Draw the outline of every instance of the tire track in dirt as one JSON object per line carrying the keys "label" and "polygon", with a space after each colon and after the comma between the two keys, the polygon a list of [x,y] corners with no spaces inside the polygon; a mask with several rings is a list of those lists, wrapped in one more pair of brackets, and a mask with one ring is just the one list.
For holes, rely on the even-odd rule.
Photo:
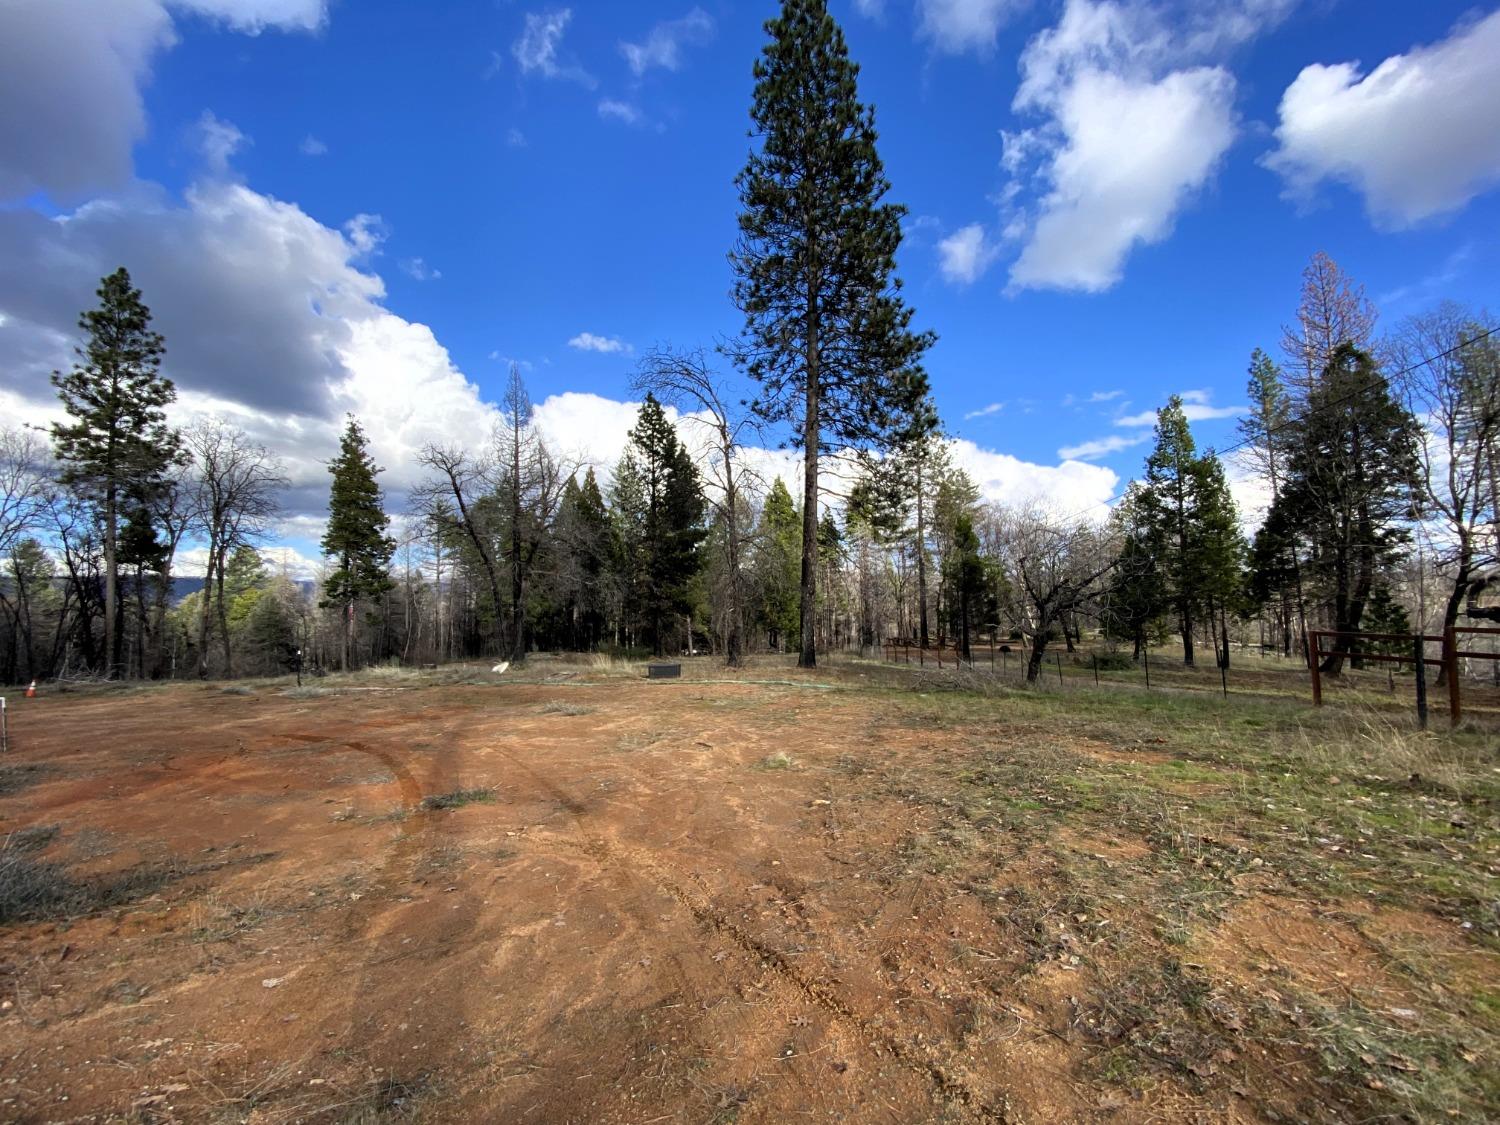
{"label": "tire track in dirt", "polygon": [[[607,841],[588,830],[584,822],[587,809],[582,802],[512,753],[497,745],[495,751],[530,777],[568,813],[580,839],[579,848],[602,868],[615,870],[628,882],[635,899],[643,904],[634,918],[643,934],[652,928],[652,921],[644,904],[645,896],[633,872],[618,862]],[[679,992],[702,1010],[703,1004],[701,993],[693,984],[677,952],[672,952],[667,955],[673,968],[672,976]]]}
{"label": "tire track in dirt", "polygon": [[[643,872],[652,885],[679,903],[700,924],[725,937],[775,972],[781,980],[806,1000],[855,1032],[934,1086],[945,1101],[972,1113],[977,1120],[1006,1123],[1012,1120],[1007,1107],[990,1105],[961,1077],[953,1073],[938,1059],[911,1048],[855,1011],[826,984],[808,976],[785,955],[735,924],[724,912],[714,908],[706,893],[701,897],[686,890],[682,883],[667,873],[670,869],[639,848],[615,843],[590,831],[585,823],[586,808],[581,802],[509,752],[498,748],[499,752],[553,796],[571,814],[580,837],[580,848],[602,866],[611,866],[628,873],[631,867]],[[681,963],[673,953],[672,959],[682,973]]]}
{"label": "tire track in dirt", "polygon": [[[292,732],[278,735],[305,745],[323,745],[345,749],[374,758],[392,773],[401,794],[401,817],[398,822],[398,834],[382,861],[373,881],[372,891],[360,896],[344,919],[345,948],[366,950],[361,960],[342,969],[324,967],[321,974],[334,978],[356,973],[359,979],[348,995],[347,1014],[341,1022],[348,1026],[343,1042],[352,1042],[362,1022],[379,1019],[378,1002],[373,999],[380,966],[388,960],[376,951],[381,932],[374,932],[377,921],[390,907],[388,900],[373,891],[392,888],[401,869],[410,867],[438,826],[435,817],[423,807],[423,789],[413,773],[394,753],[358,740],[306,732]],[[367,724],[366,728],[387,730],[401,723],[388,721]]]}

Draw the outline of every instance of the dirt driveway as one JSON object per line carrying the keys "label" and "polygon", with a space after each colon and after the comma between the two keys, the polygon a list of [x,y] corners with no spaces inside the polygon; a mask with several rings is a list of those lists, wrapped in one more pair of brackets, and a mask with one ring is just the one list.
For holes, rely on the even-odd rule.
{"label": "dirt driveway", "polygon": [[[960,751],[942,735],[884,722],[879,694],[767,683],[612,682],[366,689],[298,699],[274,690],[246,696],[195,685],[104,696],[43,698],[13,712],[12,791],[0,797],[0,832],[42,831],[40,855],[81,881],[140,865],[162,875],[153,893],[70,922],[37,921],[0,928],[0,1118],[9,1121],[363,1121],[627,1122],[1261,1120],[1260,1103],[1222,1090],[1199,1097],[1167,1080],[1139,1105],[1103,1093],[1080,1068],[1083,1042],[1069,1030],[1079,985],[1065,952],[1039,965],[1033,940],[1007,926],[983,895],[911,864],[910,849],[933,825],[931,804],[904,798],[899,774],[871,785],[870,763],[898,761],[908,770]],[[1046,876],[1030,859],[989,876],[997,886]],[[1140,844],[1094,837],[1086,844],[1106,864]]]}

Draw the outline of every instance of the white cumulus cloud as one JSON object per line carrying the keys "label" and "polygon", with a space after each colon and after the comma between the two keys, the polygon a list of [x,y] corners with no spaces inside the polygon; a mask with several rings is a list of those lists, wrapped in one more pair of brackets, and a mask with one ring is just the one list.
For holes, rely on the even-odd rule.
{"label": "white cumulus cloud", "polygon": [[945,279],[954,284],[969,285],[981,277],[998,256],[1000,249],[989,240],[982,225],[975,223],[966,226],[941,240],[938,247],[941,271]]}
{"label": "white cumulus cloud", "polygon": [[917,0],[920,19],[920,33],[942,51],[953,54],[969,51],[988,52],[994,48],[1000,28],[1015,14],[1029,5],[1029,0]]}
{"label": "white cumulus cloud", "polygon": [[1149,435],[1109,435],[1102,438],[1092,439],[1058,449],[1058,456],[1064,460],[1093,461],[1144,443],[1149,439]]}
{"label": "white cumulus cloud", "polygon": [[1211,5],[1174,0],[1067,0],[1059,21],[1030,40],[1021,58],[1022,80],[1011,108],[1040,119],[1035,127],[1007,132],[1002,164],[1010,179],[1001,195],[1006,234],[1024,243],[1010,271],[1011,289],[1044,288],[1098,292],[1117,284],[1132,250],[1167,239],[1180,212],[1211,180],[1237,135],[1235,78],[1215,58],[1280,20],[1296,0],[1233,0]]}
{"label": "white cumulus cloud", "polygon": [[1276,137],[1279,145],[1264,162],[1283,177],[1290,197],[1305,202],[1325,180],[1346,184],[1360,193],[1373,220],[1381,226],[1399,228],[1459,209],[1477,195],[1500,182],[1500,11],[1459,29],[1444,41],[1387,58],[1365,75],[1356,62],[1306,66],[1282,95]]}
{"label": "white cumulus cloud", "polygon": [[619,339],[597,335],[591,332],[582,332],[568,341],[568,346],[577,350],[605,354],[625,354],[633,350],[629,344]]}
{"label": "white cumulus cloud", "polygon": [[703,44],[712,37],[715,25],[711,16],[701,8],[695,6],[683,18],[661,22],[654,26],[643,41],[638,43],[620,42],[620,50],[634,74],[639,77],[654,67],[675,71],[681,67],[684,47]]}

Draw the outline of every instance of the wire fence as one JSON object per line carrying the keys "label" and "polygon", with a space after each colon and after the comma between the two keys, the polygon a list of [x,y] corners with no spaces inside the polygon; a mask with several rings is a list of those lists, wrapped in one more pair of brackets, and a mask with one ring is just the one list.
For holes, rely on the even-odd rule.
{"label": "wire fence", "polygon": [[[1038,662],[1036,679],[1027,680],[1033,654],[1029,644],[985,640],[971,645],[967,659],[953,641],[924,646],[907,639],[886,640],[882,653],[885,663],[931,674],[973,675],[993,683],[1058,691],[1083,689],[1184,693],[1322,705],[1325,694],[1332,701],[1390,709],[1415,710],[1419,724],[1425,726],[1428,668],[1443,668],[1442,689],[1449,701],[1451,722],[1456,726],[1462,717],[1500,720],[1500,684],[1473,674],[1477,667],[1488,673],[1495,654],[1461,649],[1450,639],[1403,637],[1399,656],[1377,662],[1363,652],[1348,661],[1337,676],[1319,673],[1300,654],[1284,655],[1261,646],[1231,647],[1228,660],[1218,660],[1210,648],[1207,660],[1188,666],[1179,653],[1133,654],[1125,650],[1047,646]],[[1415,663],[1419,646],[1442,646],[1442,658],[1425,657],[1422,666]],[[1482,632],[1500,634],[1500,630],[1456,630],[1459,635]],[[1328,646],[1317,649],[1320,658],[1328,654]],[[1379,664],[1377,668],[1361,667],[1366,662]]]}

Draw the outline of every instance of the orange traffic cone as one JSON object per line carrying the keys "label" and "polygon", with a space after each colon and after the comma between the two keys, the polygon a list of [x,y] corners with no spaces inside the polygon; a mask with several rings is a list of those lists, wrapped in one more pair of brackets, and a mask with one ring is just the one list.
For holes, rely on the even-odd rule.
{"label": "orange traffic cone", "polygon": [[25,692],[25,698],[36,698],[36,681],[32,680]]}

